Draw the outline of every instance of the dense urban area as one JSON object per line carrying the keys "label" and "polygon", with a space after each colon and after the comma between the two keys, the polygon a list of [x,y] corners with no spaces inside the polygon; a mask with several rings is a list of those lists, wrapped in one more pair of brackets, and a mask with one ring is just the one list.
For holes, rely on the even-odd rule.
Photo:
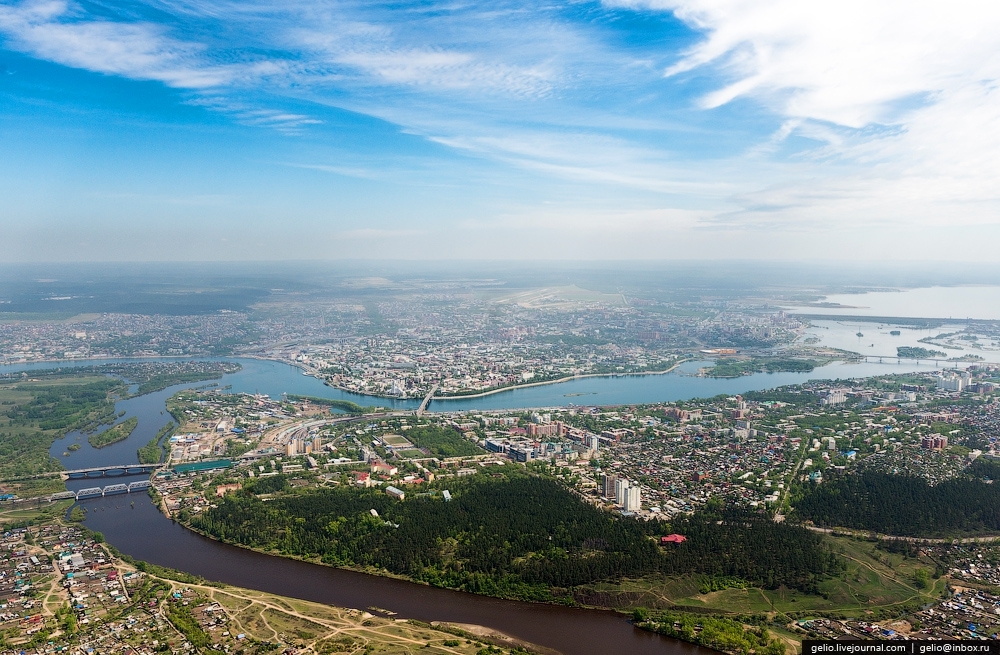
{"label": "dense urban area", "polygon": [[197,357],[237,355],[273,358],[291,363],[337,387],[353,392],[396,398],[423,397],[433,389],[440,395],[467,395],[583,375],[669,371],[681,358],[703,349],[736,355],[746,364],[725,376],[759,370],[809,370],[820,362],[851,355],[795,342],[804,324],[768,302],[698,302],[670,303],[588,291],[570,286],[504,296],[496,292],[419,294],[391,300],[294,304],[275,301],[241,311],[229,310],[185,316],[117,314],[82,315],[59,321],[0,321],[0,364],[40,361],[132,357]]}
{"label": "dense urban area", "polygon": [[[4,549],[0,585],[0,636],[4,652],[214,653],[383,652],[503,653],[540,648],[487,632],[409,622],[374,608],[339,609],[221,585],[123,556],[87,528],[88,498],[123,497],[122,503],[153,502],[163,514],[197,532],[256,551],[497,597],[619,610],[641,628],[732,653],[794,653],[804,638],[981,639],[1000,635],[1000,415],[1000,367],[986,360],[997,347],[996,325],[971,321],[958,328],[924,324],[918,344],[875,356],[931,362],[929,370],[797,384],[672,402],[589,405],[586,393],[551,408],[450,411],[446,396],[470,397],[586,376],[656,375],[693,363],[695,377],[737,378],[763,372],[806,372],[834,361],[863,361],[874,353],[820,344],[811,320],[770,299],[669,300],[565,286],[512,293],[485,285],[472,289],[425,288],[416,293],[301,303],[279,298],[236,309],[188,314],[99,313],[60,318],[0,318],[0,363],[34,365],[0,373],[0,507]],[[225,381],[251,359],[282,361],[331,388],[363,394],[365,404],[310,395],[234,392]],[[120,465],[73,469],[75,453],[125,447]],[[153,428],[118,404],[163,393]],[[403,410],[392,402],[415,399]]]}

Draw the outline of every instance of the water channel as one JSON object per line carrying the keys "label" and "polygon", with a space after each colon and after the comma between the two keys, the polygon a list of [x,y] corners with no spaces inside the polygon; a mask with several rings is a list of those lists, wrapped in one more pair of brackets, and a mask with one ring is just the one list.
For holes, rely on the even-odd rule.
{"label": "water channel", "polygon": [[[568,655],[673,653],[689,655],[710,651],[635,629],[625,618],[614,613],[499,600],[273,557],[222,544],[191,532],[161,515],[143,492],[81,501],[87,512],[86,526],[103,533],[110,543],[133,557],[238,586],[350,608],[382,607],[406,618],[482,625]],[[738,393],[823,378],[846,378],[935,368],[916,364],[833,364],[809,373],[760,374],[729,380],[694,377],[700,364],[692,362],[667,375],[584,378],[560,384],[533,387],[479,398],[432,403],[436,411],[653,402]],[[128,439],[100,450],[90,447],[84,435],[71,434],[53,444],[51,453],[69,469],[137,462],[136,450],[149,441],[171,418],[165,411],[164,400],[181,389],[210,384],[205,382],[178,385],[153,393],[121,401],[115,407],[126,414],[119,420],[138,417],[138,427]],[[419,400],[386,401],[336,390],[284,363],[238,358],[244,369],[217,382],[233,392],[264,393],[274,397],[289,393],[347,399],[362,404],[414,409]],[[108,361],[0,366],[0,372],[29,371],[62,366],[89,365]],[[68,480],[67,487],[72,490],[109,484],[107,479]],[[66,449],[72,441],[81,445],[74,453]]]}
{"label": "water channel", "polygon": [[212,541],[166,519],[143,495],[136,497],[133,509],[130,496],[120,495],[84,502],[88,512],[85,526],[103,533],[109,543],[134,557],[230,584],[327,604],[360,609],[379,607],[411,619],[483,625],[568,655],[601,655],[615,653],[693,655],[712,652],[634,628],[625,618],[612,612],[584,610],[555,606],[505,601],[269,556]]}

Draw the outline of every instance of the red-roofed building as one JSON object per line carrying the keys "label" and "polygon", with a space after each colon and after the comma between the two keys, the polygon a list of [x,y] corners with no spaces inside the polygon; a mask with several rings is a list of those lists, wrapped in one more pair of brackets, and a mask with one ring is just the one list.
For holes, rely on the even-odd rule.
{"label": "red-roofed building", "polygon": [[685,535],[677,534],[676,533],[661,537],[661,545],[664,545],[672,543],[676,544],[683,543],[686,539]]}

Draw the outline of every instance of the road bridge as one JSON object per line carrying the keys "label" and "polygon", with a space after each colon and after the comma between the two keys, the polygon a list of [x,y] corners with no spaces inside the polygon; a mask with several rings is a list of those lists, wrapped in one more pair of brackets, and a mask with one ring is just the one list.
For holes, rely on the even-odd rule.
{"label": "road bridge", "polygon": [[103,466],[77,469],[59,472],[66,479],[77,479],[134,475],[149,474],[161,468],[162,464],[141,465],[143,464],[125,464],[121,465]]}
{"label": "road bridge", "polygon": [[885,363],[885,360],[896,360],[900,365],[903,361],[912,362],[919,364],[922,362],[934,362],[937,364],[943,363],[957,365],[965,363],[970,364],[976,363],[976,361],[962,361],[951,359],[924,357],[917,358],[909,357],[900,357],[897,355],[863,355],[865,362],[869,362],[877,360],[878,363]]}
{"label": "road bridge", "polygon": [[439,387],[439,384],[434,384],[429,391],[416,411],[416,415],[419,416],[423,414],[426,410],[431,401],[433,395],[435,394]]}

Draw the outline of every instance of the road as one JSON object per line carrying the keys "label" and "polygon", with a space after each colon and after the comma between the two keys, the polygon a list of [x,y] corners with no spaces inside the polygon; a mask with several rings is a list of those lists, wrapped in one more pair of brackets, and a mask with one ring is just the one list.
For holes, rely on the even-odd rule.
{"label": "road", "polygon": [[434,384],[431,388],[419,407],[416,411],[416,415],[419,416],[423,415],[433,396],[439,387],[439,384]]}
{"label": "road", "polygon": [[951,544],[986,543],[1000,541],[1000,535],[988,535],[975,537],[955,538],[928,538],[886,535],[868,531],[839,528],[822,528],[814,526],[804,526],[809,530],[820,533],[846,535],[868,539],[873,538],[881,540],[906,541],[911,543],[932,544]]}

